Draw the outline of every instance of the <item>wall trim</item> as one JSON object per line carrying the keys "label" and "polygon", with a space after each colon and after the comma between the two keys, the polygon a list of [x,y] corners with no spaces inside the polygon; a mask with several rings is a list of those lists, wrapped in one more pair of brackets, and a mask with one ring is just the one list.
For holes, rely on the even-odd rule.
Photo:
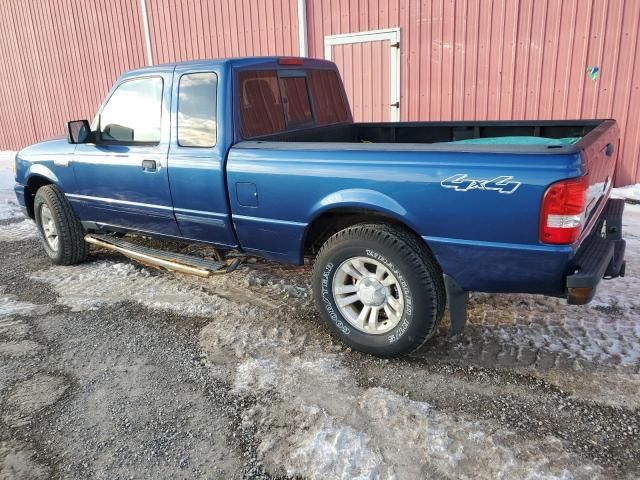
{"label": "wall trim", "polygon": [[148,15],[146,3],[146,0],[140,0],[141,15],[143,22],[143,31],[145,39],[146,54],[147,60],[147,65],[153,65],[153,59],[151,43],[151,39],[148,19]]}
{"label": "wall trim", "polygon": [[297,5],[298,25],[299,47],[299,57],[308,57],[307,27],[306,0],[298,0]]}

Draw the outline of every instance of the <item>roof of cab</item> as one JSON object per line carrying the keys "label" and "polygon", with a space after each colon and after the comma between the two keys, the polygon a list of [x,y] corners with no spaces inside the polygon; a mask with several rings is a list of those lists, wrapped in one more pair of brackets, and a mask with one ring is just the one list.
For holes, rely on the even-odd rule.
{"label": "roof of cab", "polygon": [[197,60],[159,64],[140,68],[128,71],[124,75],[136,74],[164,70],[181,66],[206,67],[219,67],[223,66],[244,67],[260,66],[266,64],[277,62],[281,58],[294,59],[299,59],[303,61],[303,66],[318,66],[324,64],[333,64],[329,61],[321,59],[303,57],[279,56],[256,56],[254,57],[240,57]]}

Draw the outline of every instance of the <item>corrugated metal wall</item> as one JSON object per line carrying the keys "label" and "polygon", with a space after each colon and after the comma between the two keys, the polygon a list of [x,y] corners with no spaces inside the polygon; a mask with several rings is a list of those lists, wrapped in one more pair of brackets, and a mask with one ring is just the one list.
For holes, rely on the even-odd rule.
{"label": "corrugated metal wall", "polygon": [[[640,0],[307,0],[309,56],[324,57],[324,36],[392,27],[401,28],[401,119],[406,120],[576,118],[613,117],[619,121],[624,140],[617,184],[640,182],[640,115]],[[112,82],[123,71],[146,63],[143,25],[139,0],[32,0],[2,0],[0,10],[0,149],[17,148],[37,140],[61,133],[64,122],[72,118],[90,118]],[[154,63],[209,57],[298,53],[297,0],[146,0]],[[376,70],[362,67],[362,104],[355,112],[366,119],[384,118],[379,99],[373,100]],[[587,66],[599,66],[601,75],[594,82],[586,73]],[[351,74],[354,92],[358,89],[356,72]]]}
{"label": "corrugated metal wall", "polygon": [[194,59],[257,55],[298,55],[298,37],[297,0],[183,0],[147,0],[154,63],[159,63]]}
{"label": "corrugated metal wall", "polygon": [[37,0],[33,1],[3,0],[0,5],[0,149],[16,149],[33,142],[62,134],[66,120],[81,118],[92,118],[97,107],[115,79],[125,70],[144,65],[144,50],[138,2],[127,0],[112,0],[108,2],[76,0]]}
{"label": "corrugated metal wall", "polygon": [[[324,57],[324,36],[396,27],[401,28],[401,120],[440,120],[617,118],[623,134],[622,162],[617,173],[617,185],[640,182],[639,156],[640,150],[640,0],[420,0],[314,0],[307,3],[309,56]],[[362,84],[353,84],[352,96],[368,90],[362,87],[371,80],[361,74]],[[600,67],[600,76],[592,81],[586,70],[590,65]],[[363,119],[375,118],[375,113],[354,111]],[[375,105],[375,101],[364,99],[365,104]]]}

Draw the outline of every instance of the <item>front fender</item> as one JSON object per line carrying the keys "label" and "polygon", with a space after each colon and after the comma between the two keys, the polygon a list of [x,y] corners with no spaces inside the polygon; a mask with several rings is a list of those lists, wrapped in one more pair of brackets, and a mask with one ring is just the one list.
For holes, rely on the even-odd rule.
{"label": "front fender", "polygon": [[61,188],[62,188],[61,182],[52,170],[45,165],[41,164],[32,164],[27,171],[25,184],[28,185],[30,181],[36,177],[40,177],[47,180]]}

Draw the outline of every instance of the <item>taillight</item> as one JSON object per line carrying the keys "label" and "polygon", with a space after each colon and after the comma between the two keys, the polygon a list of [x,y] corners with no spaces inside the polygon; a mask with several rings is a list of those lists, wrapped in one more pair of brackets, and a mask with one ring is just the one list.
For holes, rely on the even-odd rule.
{"label": "taillight", "polygon": [[278,62],[281,65],[303,65],[303,59],[298,57],[279,57]]}
{"label": "taillight", "polygon": [[551,244],[571,244],[577,240],[582,230],[585,218],[586,195],[588,184],[588,177],[584,176],[579,178],[560,181],[549,186],[544,195],[542,203],[539,236],[541,242]]}

